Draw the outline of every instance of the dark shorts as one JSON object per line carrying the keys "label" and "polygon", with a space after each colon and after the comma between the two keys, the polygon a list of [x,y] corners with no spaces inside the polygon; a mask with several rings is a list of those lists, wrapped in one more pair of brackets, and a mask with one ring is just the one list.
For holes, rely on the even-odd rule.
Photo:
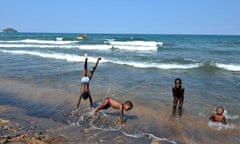
{"label": "dark shorts", "polygon": [[90,93],[88,92],[84,92],[82,95],[83,99],[86,100],[90,95]]}
{"label": "dark shorts", "polygon": [[176,96],[173,98],[176,98],[178,100],[184,100],[184,96]]}
{"label": "dark shorts", "polygon": [[109,103],[102,108],[104,109],[108,109],[110,107],[110,103]]}

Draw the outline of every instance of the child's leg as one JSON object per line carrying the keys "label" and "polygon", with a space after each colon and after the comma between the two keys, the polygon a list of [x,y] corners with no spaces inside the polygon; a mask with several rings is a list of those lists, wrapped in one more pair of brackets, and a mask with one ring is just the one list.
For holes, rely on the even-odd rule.
{"label": "child's leg", "polygon": [[97,112],[103,109],[109,104],[109,100],[107,99],[105,99],[103,103],[99,106],[97,108],[95,111],[96,114]]}
{"label": "child's leg", "polygon": [[175,115],[176,113],[176,109],[178,100],[177,97],[173,97],[173,105],[172,114]]}
{"label": "child's leg", "polygon": [[179,116],[183,115],[182,114],[182,110],[184,98],[183,96],[182,99],[181,97],[179,101],[178,112]]}
{"label": "child's leg", "polygon": [[102,59],[100,58],[99,57],[97,61],[91,70],[88,75],[89,79],[91,80],[92,77],[94,72],[95,72],[96,69],[98,64],[100,63],[98,62]]}
{"label": "child's leg", "polygon": [[79,108],[82,97],[82,93],[81,92],[78,100],[77,107],[78,108]]}
{"label": "child's leg", "polygon": [[86,54],[85,55],[85,59],[84,68],[82,72],[82,76],[87,76],[87,62],[88,58]]}

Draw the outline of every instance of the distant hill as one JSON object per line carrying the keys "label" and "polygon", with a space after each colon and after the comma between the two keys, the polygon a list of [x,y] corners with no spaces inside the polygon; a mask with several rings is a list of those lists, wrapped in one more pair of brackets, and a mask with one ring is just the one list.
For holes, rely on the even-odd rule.
{"label": "distant hill", "polygon": [[6,28],[1,31],[5,32],[18,32],[18,31],[12,28]]}

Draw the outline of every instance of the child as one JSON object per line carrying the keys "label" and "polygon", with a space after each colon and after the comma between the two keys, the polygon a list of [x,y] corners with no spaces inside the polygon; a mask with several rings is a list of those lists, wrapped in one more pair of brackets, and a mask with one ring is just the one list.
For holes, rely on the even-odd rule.
{"label": "child", "polygon": [[182,82],[180,78],[176,78],[174,82],[175,85],[174,86],[172,89],[173,99],[173,115],[177,114],[176,113],[176,108],[178,103],[178,113],[180,117],[182,113],[182,109],[184,98],[184,90],[185,90],[182,86]]}
{"label": "child", "polygon": [[96,63],[93,67],[92,69],[88,74],[87,76],[87,62],[88,58],[87,54],[83,55],[85,56],[85,60],[84,67],[82,74],[81,84],[80,89],[80,94],[79,99],[77,104],[77,108],[79,108],[82,97],[85,101],[88,97],[90,102],[90,107],[94,106],[92,104],[92,98],[90,93],[89,86],[90,81],[92,78],[93,74],[95,71],[99,62],[101,59],[102,58],[98,58]]}
{"label": "child", "polygon": [[224,113],[224,109],[221,107],[217,107],[216,110],[216,114],[213,114],[209,119],[212,121],[216,122],[220,122],[224,124],[227,124],[226,117],[222,114]]}
{"label": "child", "polygon": [[133,107],[133,105],[131,101],[127,101],[123,104],[117,101],[110,97],[107,97],[103,103],[99,106],[97,107],[95,111],[95,116],[97,112],[103,109],[109,109],[107,108],[111,107],[115,109],[119,109],[120,111],[120,123],[121,127],[123,123],[124,110],[127,111],[132,109]]}

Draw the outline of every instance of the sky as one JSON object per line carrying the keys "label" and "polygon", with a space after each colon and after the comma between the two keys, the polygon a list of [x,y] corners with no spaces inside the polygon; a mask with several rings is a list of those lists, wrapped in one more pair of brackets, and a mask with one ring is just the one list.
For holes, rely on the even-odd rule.
{"label": "sky", "polygon": [[31,32],[76,33],[107,33],[140,34],[217,34],[240,35],[240,0],[37,0],[1,0],[0,17],[0,30],[8,27],[12,27],[20,32]]}

